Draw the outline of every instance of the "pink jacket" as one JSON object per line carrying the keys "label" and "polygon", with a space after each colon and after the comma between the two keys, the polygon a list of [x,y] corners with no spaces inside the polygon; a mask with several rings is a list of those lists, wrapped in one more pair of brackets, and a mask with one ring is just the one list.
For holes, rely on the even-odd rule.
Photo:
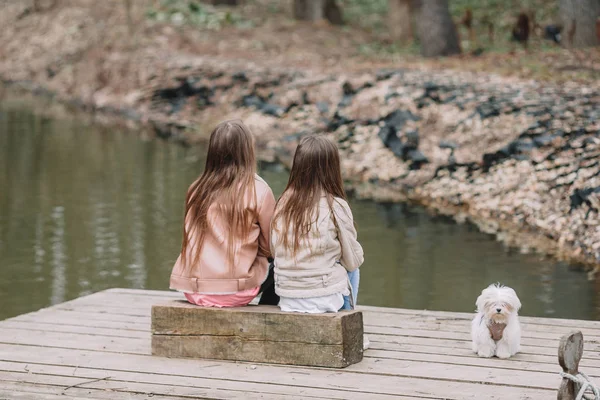
{"label": "pink jacket", "polygon": [[[257,287],[266,279],[269,265],[268,260],[270,225],[275,205],[275,199],[272,191],[266,182],[257,175],[255,179],[257,203],[257,215],[249,235],[234,246],[235,252],[235,264],[228,268],[227,251],[227,245],[224,239],[228,233],[223,229],[222,215],[219,215],[218,208],[210,206],[208,216],[210,221],[209,228],[205,233],[203,246],[196,265],[184,266],[180,255],[174,265],[170,280],[170,288],[176,290],[189,293],[218,294],[230,294]],[[193,235],[187,248],[191,249],[195,247]],[[185,260],[193,259],[191,254]]]}

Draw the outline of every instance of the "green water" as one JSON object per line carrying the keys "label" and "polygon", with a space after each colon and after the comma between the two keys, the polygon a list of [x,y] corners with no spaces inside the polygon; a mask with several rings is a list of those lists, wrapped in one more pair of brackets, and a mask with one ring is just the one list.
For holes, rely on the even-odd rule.
{"label": "green water", "polygon": [[[187,187],[202,170],[204,149],[184,147],[159,140],[144,141],[134,133],[89,126],[73,120],[53,120],[35,116],[26,110],[3,109],[0,104],[0,306],[0,320],[112,287],[167,289],[170,270],[180,245],[182,206]],[[361,270],[359,303],[369,305],[472,312],[480,289],[498,280],[515,288],[523,302],[523,315],[598,319],[596,284],[587,280],[585,274],[561,264],[506,249],[492,237],[479,232],[471,225],[458,225],[446,219],[433,218],[420,209],[398,204],[379,204],[367,201],[352,201],[351,205],[358,225],[359,239],[365,250],[366,260]],[[279,195],[288,177],[279,167],[262,168],[261,174]]]}

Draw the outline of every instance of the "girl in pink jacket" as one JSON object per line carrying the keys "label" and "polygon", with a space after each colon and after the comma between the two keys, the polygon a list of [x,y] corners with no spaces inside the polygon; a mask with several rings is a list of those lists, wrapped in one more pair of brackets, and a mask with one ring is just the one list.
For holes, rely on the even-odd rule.
{"label": "girl in pink jacket", "polygon": [[244,306],[264,290],[261,303],[278,304],[272,285],[273,278],[267,279],[270,270],[268,259],[271,255],[269,248],[269,230],[275,204],[274,196],[268,184],[257,175],[254,147],[254,140],[250,131],[241,121],[226,121],[219,124],[211,134],[209,143],[205,169],[201,176],[191,185],[187,193],[181,252],[173,268],[170,280],[170,288],[184,293],[188,301],[199,306],[214,307],[229,307]]}

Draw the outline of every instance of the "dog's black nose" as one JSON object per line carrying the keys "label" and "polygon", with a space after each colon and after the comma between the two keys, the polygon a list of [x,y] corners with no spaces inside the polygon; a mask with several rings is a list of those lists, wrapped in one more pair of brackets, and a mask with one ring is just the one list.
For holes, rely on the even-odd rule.
{"label": "dog's black nose", "polygon": [[499,308],[496,309],[497,313],[501,313],[502,310]]}

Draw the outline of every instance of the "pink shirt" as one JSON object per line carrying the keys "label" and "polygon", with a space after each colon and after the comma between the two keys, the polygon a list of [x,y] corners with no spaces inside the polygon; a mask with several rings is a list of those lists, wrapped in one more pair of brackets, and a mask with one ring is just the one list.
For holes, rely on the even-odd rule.
{"label": "pink shirt", "polygon": [[232,294],[221,295],[215,294],[185,293],[184,294],[187,300],[191,303],[199,306],[208,307],[216,307],[220,308],[227,307],[238,307],[247,305],[258,295],[260,287],[255,287],[255,288],[242,291]]}

